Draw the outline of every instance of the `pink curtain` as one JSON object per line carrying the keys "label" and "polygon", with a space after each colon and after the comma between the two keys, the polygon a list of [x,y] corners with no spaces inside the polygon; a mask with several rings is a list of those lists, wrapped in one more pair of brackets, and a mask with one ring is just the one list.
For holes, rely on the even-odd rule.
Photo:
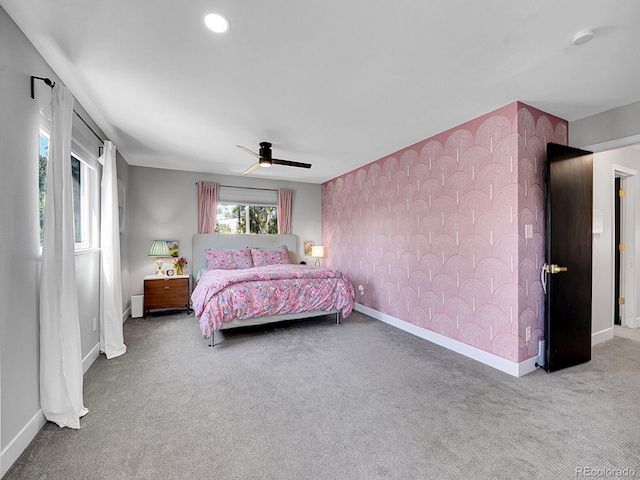
{"label": "pink curtain", "polygon": [[214,233],[216,223],[218,188],[218,183],[210,182],[198,182],[198,233]]}
{"label": "pink curtain", "polygon": [[278,209],[277,213],[278,217],[278,230],[279,234],[291,234],[292,204],[293,190],[287,189],[278,189]]}

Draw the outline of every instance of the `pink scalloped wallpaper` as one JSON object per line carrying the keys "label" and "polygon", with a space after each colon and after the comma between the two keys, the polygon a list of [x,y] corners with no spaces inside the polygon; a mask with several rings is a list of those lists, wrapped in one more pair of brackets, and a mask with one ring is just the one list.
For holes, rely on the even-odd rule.
{"label": "pink scalloped wallpaper", "polygon": [[[538,340],[543,338],[543,295],[539,273],[544,261],[544,189],[546,145],[549,141],[567,145],[568,123],[519,102],[514,103],[330,181],[322,185],[322,242],[326,248],[324,265],[343,271],[355,286],[364,286],[364,296],[356,291],[356,302],[378,311],[514,362],[519,362],[538,355]],[[525,225],[532,225],[533,238],[525,239]],[[527,327],[531,327],[531,341],[525,342]]]}

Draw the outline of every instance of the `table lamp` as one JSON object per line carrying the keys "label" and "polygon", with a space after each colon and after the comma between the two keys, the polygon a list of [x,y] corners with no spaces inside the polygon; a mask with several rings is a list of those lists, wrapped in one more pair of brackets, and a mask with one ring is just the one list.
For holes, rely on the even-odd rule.
{"label": "table lamp", "polygon": [[324,257],[325,251],[325,250],[324,246],[312,246],[311,256],[316,258],[316,260],[314,265],[316,266],[320,266],[320,258]]}
{"label": "table lamp", "polygon": [[156,276],[163,276],[162,266],[163,262],[160,258],[166,258],[171,256],[168,246],[167,241],[161,240],[154,240],[149,251],[149,257],[157,257],[156,262],[157,269]]}

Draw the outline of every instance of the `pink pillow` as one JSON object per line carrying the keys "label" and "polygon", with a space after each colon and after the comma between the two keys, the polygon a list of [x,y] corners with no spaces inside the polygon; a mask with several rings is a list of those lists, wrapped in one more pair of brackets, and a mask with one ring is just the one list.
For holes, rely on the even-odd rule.
{"label": "pink pillow", "polygon": [[253,265],[257,267],[262,266],[282,264],[290,264],[287,247],[286,246],[276,249],[266,249],[250,248],[253,261]]}
{"label": "pink pillow", "polygon": [[233,250],[205,250],[205,254],[207,266],[208,269],[223,269],[227,270],[251,268],[253,265],[250,249],[246,248],[245,249]]}

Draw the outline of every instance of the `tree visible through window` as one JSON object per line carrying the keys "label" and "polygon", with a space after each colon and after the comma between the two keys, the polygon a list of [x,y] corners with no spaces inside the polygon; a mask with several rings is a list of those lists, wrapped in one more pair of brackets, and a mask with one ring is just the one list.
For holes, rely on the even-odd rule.
{"label": "tree visible through window", "polygon": [[81,167],[80,160],[72,156],[71,159],[71,168],[73,183],[73,196],[74,218],[74,227],[75,243],[80,243],[83,241],[82,232],[82,226],[81,217],[82,213],[81,190]]}
{"label": "tree visible through window", "polygon": [[217,210],[217,216],[215,233],[230,234],[278,234],[277,215],[277,207],[271,206],[235,205],[223,204],[219,204]]}
{"label": "tree visible through window", "polygon": [[48,154],[49,140],[40,134],[39,141],[40,148],[39,149],[39,214],[40,236],[40,243],[42,246],[43,240],[44,212],[46,189],[46,174]]}
{"label": "tree visible through window", "polygon": [[[82,202],[81,197],[82,165],[79,159],[73,156],[71,158],[71,167],[73,183],[74,226],[75,243],[82,243],[83,239],[82,232]],[[39,142],[39,209],[40,231],[40,245],[43,241],[44,217],[44,213],[46,196],[46,186],[49,140],[46,136],[40,133]]]}

